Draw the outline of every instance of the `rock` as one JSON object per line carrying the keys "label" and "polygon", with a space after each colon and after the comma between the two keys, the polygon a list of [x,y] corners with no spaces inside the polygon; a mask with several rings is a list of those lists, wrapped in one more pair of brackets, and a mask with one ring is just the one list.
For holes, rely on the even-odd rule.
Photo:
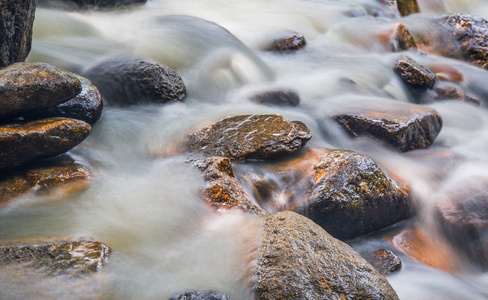
{"label": "rock", "polygon": [[279,90],[274,90],[257,93],[249,97],[249,100],[256,103],[268,105],[283,106],[295,106],[299,105],[300,101],[300,97],[299,97],[298,93],[292,90],[286,90],[277,89]]}
{"label": "rock", "polygon": [[144,4],[148,1],[146,0],[71,0],[73,1],[77,4],[78,4],[80,8],[86,9],[97,8],[104,8],[123,7],[128,5],[137,4]]}
{"label": "rock", "polygon": [[44,118],[59,117],[71,118],[84,121],[92,125],[100,119],[103,107],[103,103],[101,95],[97,87],[94,85],[87,79],[81,76],[75,75],[80,80],[82,88],[81,92],[73,98],[63,103],[57,105],[24,117],[24,119],[30,119],[28,120]]}
{"label": "rock", "polygon": [[72,74],[45,63],[29,62],[16,63],[0,69],[0,122],[10,118],[21,116],[28,113],[55,106],[72,98],[81,92],[82,89],[80,81]]}
{"label": "rock", "polygon": [[423,106],[406,103],[397,102],[393,104],[385,104],[380,107],[370,108],[366,107],[359,109],[353,109],[343,113],[339,113],[333,117],[351,136],[369,136],[381,141],[403,152],[420,148],[425,148],[433,144],[442,127],[442,118],[434,109]]}
{"label": "rock", "polygon": [[399,299],[395,292],[386,279],[380,274],[347,244],[335,239],[325,231],[310,220],[293,212],[281,212],[264,217],[264,226],[260,245],[258,251],[257,274],[254,279],[253,289],[256,299],[394,299]]}
{"label": "rock", "polygon": [[401,232],[392,238],[391,243],[395,248],[410,257],[422,263],[443,271],[449,272],[451,273],[458,269],[457,265],[455,263],[454,254],[446,245],[436,238],[419,229],[409,229]]}
{"label": "rock", "polygon": [[240,172],[238,177],[242,182],[246,183],[250,190],[252,190],[253,196],[257,203],[267,211],[275,212],[283,210],[279,202],[280,192],[281,188],[278,182],[276,180],[278,179],[273,175],[269,176],[271,173],[265,174],[260,172],[252,167],[252,169],[245,171],[244,174]]}
{"label": "rock", "polygon": [[385,276],[391,274],[400,270],[402,266],[401,259],[390,250],[386,249],[379,249],[373,252],[366,255],[365,258],[379,273]]}
{"label": "rock", "polygon": [[451,82],[458,83],[462,82],[464,80],[464,76],[462,71],[455,67],[451,65],[445,64],[434,64],[429,68],[436,76],[439,80],[443,81],[447,81]]}
{"label": "rock", "polygon": [[419,13],[420,13],[420,8],[417,2],[417,0],[396,0],[397,6],[401,16],[404,17],[412,14]]}
{"label": "rock", "polygon": [[397,52],[407,50],[417,50],[417,45],[413,36],[407,28],[403,24],[397,23],[392,23],[394,24],[389,24],[380,28],[380,32],[376,35],[376,39],[382,42],[385,48],[393,52]]}
{"label": "rock", "polygon": [[290,32],[281,33],[279,37],[274,40],[265,50],[275,52],[282,53],[287,53],[294,52],[306,46],[306,41],[303,35],[298,33]]}
{"label": "rock", "polygon": [[262,115],[242,115],[224,118],[217,122],[209,126],[196,131],[190,134],[187,139],[187,146],[190,151],[199,151],[206,154],[227,157],[234,160],[257,159],[270,159],[294,152],[300,149],[311,137],[311,133],[305,124],[299,121],[290,121],[279,115],[264,114]]}
{"label": "rock", "polygon": [[0,36],[0,68],[17,62],[24,61],[28,55],[31,49],[33,23],[35,15],[37,0],[25,0],[21,1],[17,0],[2,0],[0,3],[0,32],[2,33]]}
{"label": "rock", "polygon": [[484,269],[488,269],[488,179],[480,181],[474,181],[467,184],[451,188],[440,197],[441,200],[437,206],[435,216],[446,239],[455,247],[473,262]]}
{"label": "rock", "polygon": [[53,242],[39,243],[27,245],[18,245],[0,246],[0,265],[20,264],[35,269],[42,269],[47,275],[52,276],[63,275],[80,276],[89,273],[100,271],[110,254],[111,250],[108,246],[101,242],[91,241],[62,241],[60,242]]}
{"label": "rock", "polygon": [[171,297],[169,300],[230,300],[232,299],[221,292],[212,290],[190,290],[182,293],[178,293]]}
{"label": "rock", "polygon": [[477,95],[467,92],[464,96],[464,101],[468,103],[471,103],[477,106],[480,106],[481,104],[481,100]]}
{"label": "rock", "polygon": [[456,84],[451,82],[441,81],[437,81],[434,86],[433,89],[437,94],[437,100],[455,100],[462,101],[464,98],[463,92],[460,87]]}
{"label": "rock", "polygon": [[402,57],[396,61],[394,68],[394,72],[411,88],[424,89],[432,88],[436,80],[435,74],[427,68],[420,65],[416,62],[410,58],[406,57]]}
{"label": "rock", "polygon": [[321,226],[330,234],[336,238],[343,240],[354,238],[381,229],[412,216],[414,211],[409,189],[406,185],[401,186],[389,178],[370,158],[354,152],[345,150],[329,150],[320,158],[320,162],[313,167],[313,174],[308,179],[303,203],[296,205],[294,210],[306,216]]}
{"label": "rock", "polygon": [[415,170],[416,176],[423,176],[424,178],[429,179],[432,183],[437,182],[442,182],[449,174],[453,170],[461,163],[465,161],[465,157],[454,151],[450,150],[429,149],[419,150],[408,152],[403,155],[415,164]]}
{"label": "rock", "polygon": [[86,188],[92,175],[89,169],[83,164],[74,160],[68,155],[62,155],[52,159],[44,160],[23,168],[4,171],[0,171],[0,205],[5,204],[10,200],[25,193],[30,192],[42,193],[55,191],[59,192],[61,188],[64,192],[73,193]]}
{"label": "rock", "polygon": [[68,151],[80,143],[87,137],[91,130],[91,126],[85,122],[73,119],[59,118],[53,118],[27,122],[21,122],[0,126],[0,156],[0,169],[16,167],[32,161],[55,156]]}
{"label": "rock", "polygon": [[151,60],[134,58],[127,56],[118,55],[107,59],[91,67],[83,72],[83,76],[92,81],[94,85],[99,88],[105,101],[112,105],[120,105],[120,106],[151,103],[156,104],[164,103],[174,101],[182,101],[186,96],[186,88],[180,76],[174,72],[171,68]]}
{"label": "rock", "polygon": [[248,195],[237,181],[234,175],[230,159],[222,157],[209,157],[209,158],[193,160],[190,162],[204,173],[204,177],[207,183],[203,195],[204,201],[208,202],[210,206],[220,211],[233,210],[237,210],[258,215],[264,215],[265,213],[263,209],[253,203],[252,198]]}

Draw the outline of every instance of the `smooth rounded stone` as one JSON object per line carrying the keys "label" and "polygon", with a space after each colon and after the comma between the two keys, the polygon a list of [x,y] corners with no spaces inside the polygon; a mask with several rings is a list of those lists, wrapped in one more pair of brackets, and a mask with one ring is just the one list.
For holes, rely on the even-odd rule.
{"label": "smooth rounded stone", "polygon": [[16,197],[29,192],[43,193],[50,192],[60,192],[61,190],[65,193],[73,194],[87,187],[92,175],[87,166],[74,160],[68,155],[61,155],[54,158],[40,161],[28,166],[6,171],[0,171],[0,206],[7,203]]}
{"label": "smooth rounded stone", "polygon": [[407,229],[394,236],[390,242],[395,248],[407,256],[422,263],[443,271],[451,273],[459,269],[459,268],[456,264],[455,258],[457,255],[444,243],[437,238],[419,229]]}
{"label": "smooth rounded stone", "polygon": [[81,76],[74,74],[81,82],[82,89],[80,93],[73,98],[63,103],[57,105],[24,117],[24,119],[36,119],[56,117],[72,118],[84,121],[92,125],[96,123],[100,118],[102,113],[103,105],[102,97],[97,87],[87,79]]}
{"label": "smooth rounded stone", "polygon": [[279,106],[297,106],[300,102],[300,98],[297,92],[293,90],[287,89],[280,89],[274,90],[261,92],[250,96],[249,99],[250,101],[261,104]]}
{"label": "smooth rounded stone", "polygon": [[311,137],[311,133],[305,124],[299,121],[290,121],[279,115],[264,114],[262,115],[241,115],[224,118],[209,126],[198,130],[190,134],[187,139],[187,146],[190,151],[198,151],[206,154],[227,157],[234,160],[257,159],[270,159],[292,153],[300,149]]}
{"label": "smooth rounded stone", "polygon": [[396,0],[397,6],[401,16],[404,17],[412,14],[419,13],[420,13],[420,8],[418,4],[417,0]]}
{"label": "smooth rounded stone", "polygon": [[32,244],[26,244],[8,245],[0,246],[0,267],[5,265],[20,264],[29,268],[40,270],[49,276],[65,275],[78,276],[100,271],[102,268],[111,252],[110,248],[102,242],[94,241],[51,241],[47,242],[39,242]]}
{"label": "smooth rounded stone", "polygon": [[410,58],[408,57],[402,57],[395,62],[394,68],[394,72],[411,88],[424,89],[432,88],[436,80],[437,80],[435,74],[427,68],[419,64]]}
{"label": "smooth rounded stone", "polygon": [[313,175],[309,177],[303,204],[293,209],[309,218],[321,226],[330,234],[336,238],[343,240],[349,239],[370,233],[388,226],[412,216],[414,211],[409,188],[405,185],[399,185],[387,176],[376,164],[372,159],[361,154],[346,150],[329,150],[320,158],[320,162],[313,166]]}
{"label": "smooth rounded stone", "polygon": [[91,126],[87,123],[79,120],[62,118],[52,118],[26,122],[21,122],[0,126],[0,157],[0,169],[16,167],[32,161],[55,156],[66,152],[82,142],[89,134],[91,130]]}
{"label": "smooth rounded stone", "polygon": [[2,33],[0,36],[0,67],[6,66],[17,62],[24,61],[28,55],[31,49],[33,23],[35,15],[37,0],[2,0],[0,3],[0,32]]}
{"label": "smooth rounded stone", "polygon": [[208,157],[210,158],[197,159],[189,161],[204,173],[204,177],[207,183],[203,193],[203,200],[208,203],[214,208],[221,212],[230,210],[234,211],[236,210],[257,215],[263,215],[265,214],[264,210],[257,205],[253,203],[252,198],[248,195],[237,181],[235,177],[230,159],[222,157]]}
{"label": "smooth rounded stone", "polygon": [[468,184],[453,187],[447,191],[440,197],[441,201],[437,204],[435,217],[444,236],[450,243],[463,253],[466,257],[477,265],[484,269],[488,269],[488,180],[485,179],[480,181],[473,181]]}
{"label": "smooth rounded stone", "polygon": [[19,62],[0,69],[0,123],[10,118],[21,116],[28,113],[57,105],[74,97],[81,92],[82,88],[79,79],[70,73],[45,63],[33,62]]}
{"label": "smooth rounded stone", "polygon": [[168,300],[231,300],[231,298],[221,292],[212,290],[188,290],[190,291],[180,292],[182,293],[177,293]]}
{"label": "smooth rounded stone", "polygon": [[294,52],[306,46],[306,41],[303,35],[299,33],[291,32],[282,33],[273,41],[270,44],[265,50],[275,52],[282,53],[287,53]]}
{"label": "smooth rounded stone", "polygon": [[264,226],[260,245],[258,249],[257,273],[254,279],[253,290],[257,299],[399,299],[395,292],[386,279],[379,273],[348,245],[334,238],[311,220],[292,212],[282,212],[263,217]]}
{"label": "smooth rounded stone", "polygon": [[181,77],[170,68],[155,61],[120,55],[106,59],[84,71],[82,75],[92,81],[94,85],[98,87],[104,99],[108,104],[121,106],[141,104],[158,104],[176,101],[182,101],[186,96],[186,88]]}
{"label": "smooth rounded stone", "polygon": [[401,270],[402,264],[400,258],[396,255],[390,250],[386,249],[379,249],[365,255],[365,259],[381,274],[385,276]]}
{"label": "smooth rounded stone", "polygon": [[333,117],[349,134],[355,137],[362,136],[370,136],[387,144],[402,152],[421,148],[425,148],[433,144],[442,127],[443,122],[441,116],[433,109],[426,106],[398,102],[393,104],[385,104],[380,107],[353,109],[343,113],[339,113]]}

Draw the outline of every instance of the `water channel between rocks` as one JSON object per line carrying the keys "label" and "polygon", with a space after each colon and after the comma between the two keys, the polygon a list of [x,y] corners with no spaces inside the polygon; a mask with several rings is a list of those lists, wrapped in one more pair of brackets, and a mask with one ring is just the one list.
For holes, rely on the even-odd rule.
{"label": "water channel between rocks", "polygon": [[[353,139],[328,117],[347,108],[374,109],[412,101],[400,78],[393,71],[394,62],[405,53],[393,52],[375,37],[384,27],[400,22],[417,33],[428,30],[422,23],[429,17],[450,12],[471,12],[488,19],[486,1],[445,1],[443,8],[438,1],[419,1],[423,13],[399,19],[382,16],[380,2],[374,0],[312,1],[299,0],[201,1],[191,0],[179,1],[150,0],[144,5],[122,10],[69,12],[38,7],[34,27],[33,48],[28,60],[46,62],[77,73],[103,58],[116,54],[126,54],[154,60],[169,66],[182,76],[189,95],[183,102],[158,106],[104,107],[102,119],[94,126],[91,136],[69,153],[95,167],[95,179],[87,190],[70,199],[59,199],[53,196],[26,196],[0,211],[0,240],[61,236],[88,237],[105,242],[114,251],[106,267],[93,282],[80,284],[68,278],[25,278],[25,283],[0,272],[0,294],[20,298],[83,298],[84,293],[93,289],[116,294],[122,299],[168,299],[174,292],[186,289],[215,289],[226,293],[234,299],[247,299],[246,276],[257,247],[261,223],[256,216],[237,214],[215,214],[198,199],[204,183],[201,173],[186,162],[189,155],[177,151],[188,134],[198,128],[230,115],[260,113],[280,114],[290,120],[300,120],[309,127],[313,137],[304,149],[318,148],[349,149],[370,157],[390,173],[407,181],[419,202],[420,211],[414,219],[404,221],[384,231],[348,242],[360,253],[381,248],[392,249],[391,238],[403,229],[417,227],[434,237],[438,234],[433,223],[432,210],[439,196],[450,188],[465,185],[477,178],[488,178],[488,112],[486,99],[479,108],[467,102],[447,101],[430,104],[443,118],[443,128],[430,149],[401,153],[366,138]],[[460,268],[445,272],[400,254],[403,270],[386,277],[401,299],[488,299],[488,275],[466,261],[462,255],[450,258]],[[488,94],[488,72],[458,60],[406,50],[410,57],[428,67],[441,63],[457,66],[465,75],[464,88]],[[260,91],[285,88],[295,90],[300,95],[301,103],[294,107],[265,106],[249,101],[247,95]],[[306,47],[297,52],[279,54],[263,50],[276,35],[289,31],[302,33],[307,39]],[[436,151],[463,157],[451,167],[448,160],[437,161],[417,158]],[[244,174],[251,169],[266,173],[258,161],[234,165],[235,172]],[[432,176],[432,170],[445,169],[443,176]],[[352,79],[358,86],[346,86]],[[109,290],[101,284],[105,279]]]}

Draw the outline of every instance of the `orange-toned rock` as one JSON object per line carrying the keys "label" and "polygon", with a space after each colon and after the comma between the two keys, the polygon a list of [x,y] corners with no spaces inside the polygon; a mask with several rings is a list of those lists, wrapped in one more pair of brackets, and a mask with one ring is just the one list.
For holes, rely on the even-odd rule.
{"label": "orange-toned rock", "polygon": [[462,90],[459,85],[456,84],[451,82],[441,81],[437,81],[434,86],[433,89],[437,94],[437,100],[455,100],[462,101],[464,98],[464,94]]}
{"label": "orange-toned rock", "polygon": [[16,167],[32,161],[55,156],[68,151],[80,143],[87,137],[91,130],[91,126],[87,123],[79,120],[62,118],[53,118],[27,122],[21,122],[0,126],[0,156],[0,169]]}
{"label": "orange-toned rock", "polygon": [[445,64],[434,64],[429,67],[430,70],[436,75],[438,79],[444,81],[448,81],[456,83],[462,82],[464,79],[464,75],[462,71],[455,67],[451,65]]}
{"label": "orange-toned rock", "polygon": [[289,32],[281,33],[279,37],[274,40],[267,48],[266,50],[276,52],[283,53],[294,52],[306,46],[306,41],[303,35],[299,33]]}
{"label": "orange-toned rock", "polygon": [[419,229],[408,229],[410,230],[405,230],[392,238],[391,243],[394,247],[408,256],[422,263],[447,272],[452,272],[458,269],[454,259],[455,255],[450,248],[434,237]]}
{"label": "orange-toned rock", "polygon": [[417,89],[424,89],[433,88],[434,84],[437,79],[435,74],[427,68],[419,64],[412,59],[408,57],[402,57],[396,61],[394,67],[394,71],[409,87]]}
{"label": "orange-toned rock", "polygon": [[377,35],[378,40],[382,42],[386,48],[393,52],[397,52],[407,50],[417,50],[417,45],[413,36],[407,28],[403,24],[397,23],[393,23],[395,24],[390,24],[382,30],[380,34]]}
{"label": "orange-toned rock", "polygon": [[420,8],[418,4],[417,0],[396,0],[397,6],[401,16],[406,16],[417,13],[420,13]]}

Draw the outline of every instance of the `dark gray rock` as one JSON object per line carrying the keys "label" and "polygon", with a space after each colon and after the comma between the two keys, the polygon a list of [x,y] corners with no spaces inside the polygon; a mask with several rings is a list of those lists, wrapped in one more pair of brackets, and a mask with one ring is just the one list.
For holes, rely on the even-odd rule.
{"label": "dark gray rock", "polygon": [[306,41],[303,35],[299,33],[291,32],[283,32],[285,33],[280,33],[276,39],[270,43],[270,45],[265,50],[275,52],[282,53],[287,53],[294,52],[306,46]]}
{"label": "dark gray rock", "polygon": [[249,99],[250,101],[261,104],[279,106],[296,106],[300,103],[300,99],[299,94],[292,90],[283,89],[279,89],[275,90],[261,92],[250,96]]}
{"label": "dark gray rock", "polygon": [[78,4],[81,8],[85,9],[94,8],[104,8],[123,7],[128,5],[137,4],[143,4],[147,2],[147,0],[71,0]]}
{"label": "dark gray rock", "polygon": [[390,250],[386,249],[379,249],[364,256],[367,261],[380,273],[385,276],[401,270],[402,264],[400,258],[396,255]]}

